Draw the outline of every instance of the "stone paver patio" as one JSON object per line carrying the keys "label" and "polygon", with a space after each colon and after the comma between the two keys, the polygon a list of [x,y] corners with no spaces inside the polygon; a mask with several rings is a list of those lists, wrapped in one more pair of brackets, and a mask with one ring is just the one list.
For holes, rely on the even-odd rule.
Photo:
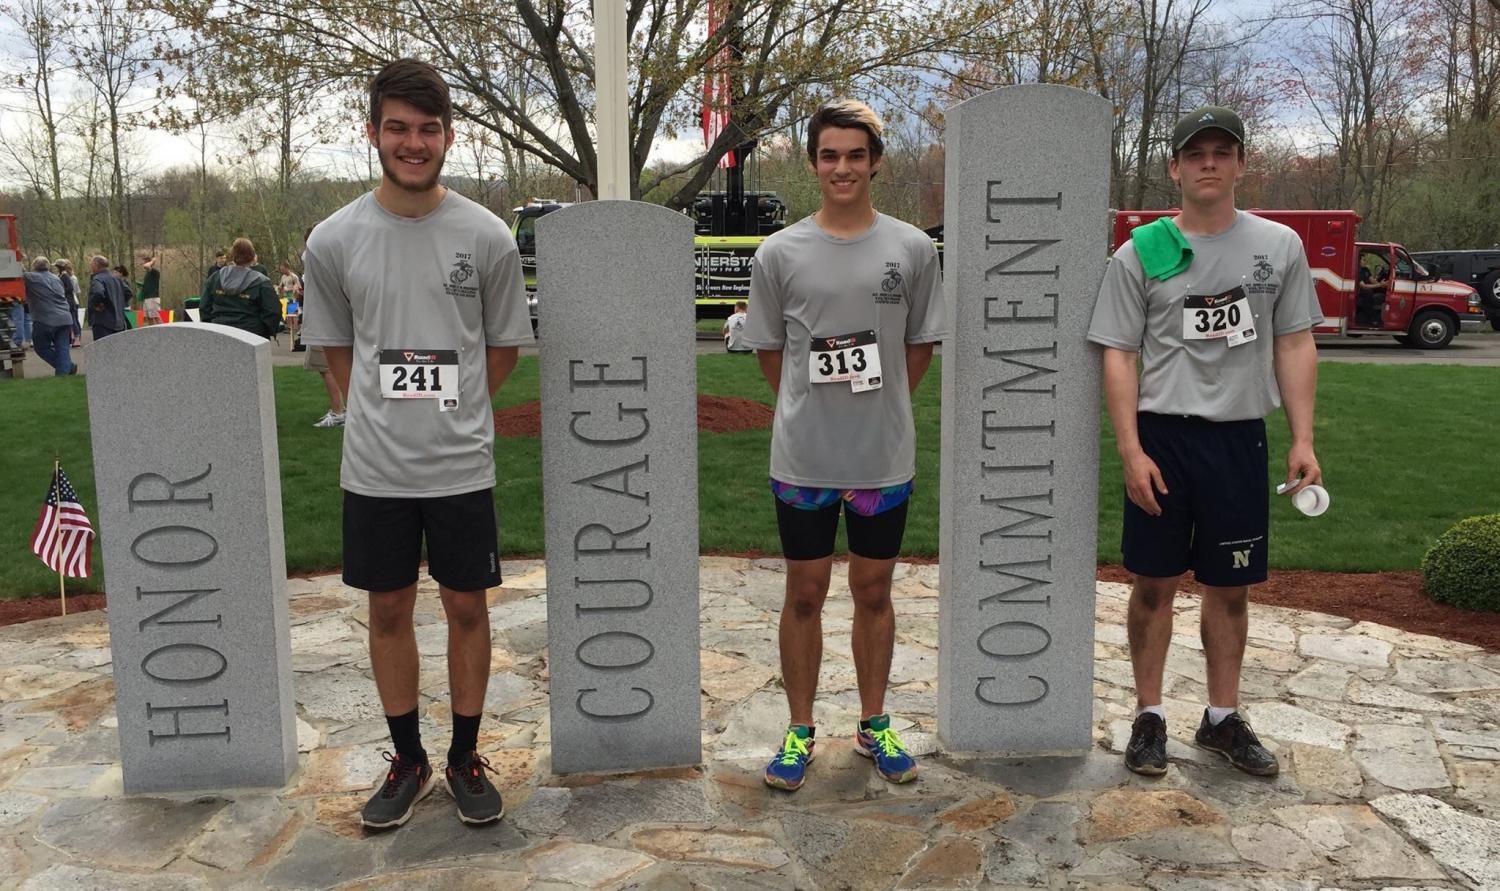
{"label": "stone paver patio", "polygon": [[[786,719],[776,668],[775,617],[783,595],[779,561],[702,559],[703,766],[619,777],[553,777],[549,768],[544,573],[539,562],[507,563],[507,586],[492,593],[494,665],[481,744],[507,800],[507,816],[498,827],[461,827],[444,791],[435,792],[401,831],[365,837],[355,814],[381,772],[386,735],[366,655],[364,598],[332,577],[290,581],[302,767],[283,791],[126,798],[121,792],[107,628],[100,612],[0,629],[0,888],[219,888],[943,888],[998,887],[1208,889],[1500,888],[1500,656],[1474,647],[1320,614],[1253,606],[1244,684],[1248,715],[1284,764],[1279,779],[1246,778],[1190,744],[1206,695],[1195,598],[1181,597],[1167,683],[1171,769],[1156,781],[1128,774],[1120,757],[1133,711],[1122,585],[1098,585],[1094,748],[1084,757],[962,760],[935,754],[936,566],[898,567],[898,633],[889,706],[905,739],[924,757],[920,780],[897,788],[880,780],[847,740],[857,714],[847,594],[830,597],[817,718],[824,732],[807,785],[794,796],[768,790],[759,779]],[[429,749],[446,746],[445,625],[434,593],[418,600],[418,633]]]}

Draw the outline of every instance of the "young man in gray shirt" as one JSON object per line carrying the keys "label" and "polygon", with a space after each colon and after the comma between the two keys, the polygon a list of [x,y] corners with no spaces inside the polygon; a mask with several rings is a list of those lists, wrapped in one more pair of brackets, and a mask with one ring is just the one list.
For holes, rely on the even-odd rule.
{"label": "young man in gray shirt", "polygon": [[1169,172],[1182,191],[1179,217],[1142,227],[1114,255],[1102,284],[1088,336],[1103,348],[1104,393],[1120,453],[1126,487],[1123,545],[1125,567],[1135,575],[1126,624],[1139,706],[1124,761],[1131,771],[1152,776],[1166,773],[1166,716],[1162,704],[1163,671],[1172,634],[1173,600],[1180,577],[1190,568],[1203,588],[1200,629],[1208,671],[1208,704],[1195,737],[1198,746],[1223,754],[1234,766],[1258,776],[1278,773],[1278,763],[1238,712],[1239,678],[1248,631],[1248,586],[1266,580],[1269,521],[1268,463],[1264,417],[1283,402],[1291,434],[1286,477],[1293,493],[1322,480],[1312,441],[1317,358],[1311,328],[1322,319],[1302,242],[1291,229],[1235,209],[1235,188],[1245,171],[1243,124],[1234,111],[1206,106],[1187,114],[1175,127]]}
{"label": "young man in gray shirt", "polygon": [[839,513],[845,513],[849,547],[849,586],[854,605],[852,644],[862,711],[854,743],[888,781],[906,782],[916,777],[916,763],[892,728],[883,704],[893,651],[895,619],[891,601],[892,572],[900,549],[915,470],[915,434],[910,395],[929,366],[934,346],[947,332],[935,245],[919,229],[875,211],[869,190],[882,158],[881,121],[865,104],[844,99],[822,106],[809,121],[807,152],[823,196],[818,212],[769,237],[755,254],[744,346],[757,350],[762,371],[777,396],[770,461],[770,481],[788,575],[779,631],[781,666],[791,714],[781,748],[765,770],[765,781],[774,788],[799,789],[815,748],[813,706],[822,653],[821,613],[829,588]]}
{"label": "young man in gray shirt", "polygon": [[371,829],[401,826],[435,783],[419,733],[419,663],[412,619],[423,543],[448,622],[448,662],[454,730],[444,777],[464,823],[492,823],[504,814],[500,795],[486,775],[488,764],[477,752],[477,737],[490,668],[490,635],[486,589],[501,583],[493,493],[494,479],[492,397],[517,363],[517,346],[532,341],[519,255],[506,227],[492,213],[437,183],[446,152],[454,140],[449,90],[435,68],[406,58],[389,64],[371,81],[368,139],[378,150],[383,172],[380,184],[315,227],[306,244],[304,285],[309,311],[303,342],[324,348],[329,367],[346,399],[342,465],[344,582],[369,591],[371,665],[395,749],[385,781],[361,812],[362,823]]}

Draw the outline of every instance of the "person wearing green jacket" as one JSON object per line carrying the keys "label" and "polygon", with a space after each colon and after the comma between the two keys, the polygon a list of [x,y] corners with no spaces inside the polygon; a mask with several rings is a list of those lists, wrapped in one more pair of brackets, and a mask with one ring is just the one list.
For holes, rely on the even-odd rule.
{"label": "person wearing green jacket", "polygon": [[238,238],[229,250],[231,263],[213,272],[204,284],[200,304],[200,320],[230,326],[270,339],[278,332],[281,322],[281,308],[274,286],[266,275],[252,268],[256,260],[256,249],[248,238]]}

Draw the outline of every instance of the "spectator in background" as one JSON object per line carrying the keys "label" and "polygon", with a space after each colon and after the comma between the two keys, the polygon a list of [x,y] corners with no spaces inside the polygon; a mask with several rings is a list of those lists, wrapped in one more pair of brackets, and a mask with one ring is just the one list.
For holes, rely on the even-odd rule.
{"label": "spectator in background", "polygon": [[58,275],[64,286],[65,294],[76,304],[81,304],[79,287],[79,283],[70,260],[66,259],[59,259],[54,262],[54,266]]}
{"label": "spectator in background", "polygon": [[33,316],[33,333],[37,355],[54,368],[57,377],[77,373],[70,357],[70,347],[80,336],[76,300],[68,299],[62,280],[51,271],[51,264],[45,256],[33,259],[32,270],[24,273],[26,297]]}
{"label": "spectator in background", "polygon": [[227,265],[228,260],[226,251],[220,249],[215,252],[213,264],[205,271],[204,276],[205,287],[209,278],[216,272],[220,270]]}
{"label": "spectator in background", "polygon": [[275,336],[281,326],[281,305],[269,278],[253,268],[256,258],[255,248],[248,238],[238,238],[232,246],[230,253],[231,264],[213,273],[205,284],[200,303],[200,316],[202,321],[226,325],[269,339]]}
{"label": "spectator in background", "polygon": [[96,254],[90,261],[90,275],[87,315],[96,342],[127,328],[126,316],[130,303],[130,295],[122,267],[116,267],[112,275],[108,258]]}
{"label": "spectator in background", "polygon": [[292,300],[301,289],[300,279],[287,262],[279,265],[279,289],[282,299]]}
{"label": "spectator in background", "polygon": [[159,301],[160,293],[160,283],[159,258],[153,255],[146,255],[141,261],[144,272],[138,296],[138,304],[144,309],[146,305],[146,301],[154,298]]}
{"label": "spectator in background", "polygon": [[752,354],[756,351],[743,346],[743,340],[747,319],[747,302],[740,301],[735,304],[735,311],[726,321],[722,330],[722,335],[725,342],[726,350],[731,353]]}

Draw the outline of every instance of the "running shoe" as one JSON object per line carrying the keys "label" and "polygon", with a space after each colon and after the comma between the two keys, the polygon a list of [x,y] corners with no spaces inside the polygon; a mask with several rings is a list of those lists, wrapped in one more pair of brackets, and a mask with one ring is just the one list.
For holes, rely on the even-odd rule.
{"label": "running shoe", "polygon": [[387,829],[401,826],[411,817],[416,803],[428,794],[435,785],[436,778],[428,762],[404,760],[398,754],[394,756],[384,751],[383,756],[390,764],[384,783],[365,805],[361,812],[361,824],[370,829]]}
{"label": "running shoe", "polygon": [[1260,742],[1249,724],[1236,712],[1229,714],[1216,725],[1210,723],[1206,708],[1195,738],[1198,747],[1221,754],[1235,767],[1249,774],[1260,776],[1275,776],[1279,771],[1278,760]]}
{"label": "running shoe", "polygon": [[493,771],[488,761],[475,752],[461,766],[448,765],[445,774],[449,791],[457,805],[459,816],[462,822],[473,825],[491,823],[502,818],[504,811],[502,796],[485,773]]}
{"label": "running shoe", "polygon": [[789,727],[782,747],[772,759],[765,772],[766,785],[794,792],[803,784],[807,765],[813,760],[815,743],[807,726],[798,724]]}
{"label": "running shoe", "polygon": [[890,729],[888,714],[874,715],[869,720],[869,729],[859,729],[855,737],[856,749],[859,753],[872,759],[876,770],[887,780],[894,783],[905,783],[915,778],[917,773],[916,763],[894,730]]}
{"label": "running shoe", "polygon": [[1165,774],[1167,767],[1166,745],[1167,735],[1165,720],[1153,712],[1142,712],[1133,723],[1130,738],[1125,751],[1125,766],[1132,772],[1148,776],[1159,776]]}

